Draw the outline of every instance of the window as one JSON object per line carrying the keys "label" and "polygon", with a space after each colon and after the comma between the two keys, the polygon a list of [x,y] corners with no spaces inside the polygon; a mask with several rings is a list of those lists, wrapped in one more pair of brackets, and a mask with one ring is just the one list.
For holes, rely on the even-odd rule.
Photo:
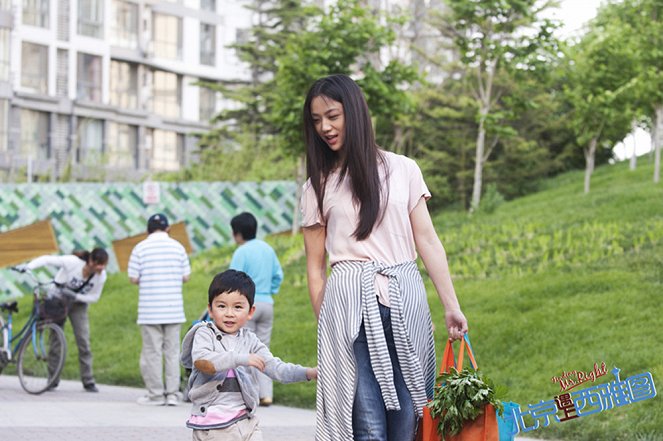
{"label": "window", "polygon": [[5,28],[0,28],[0,81],[9,81],[9,41],[10,33],[9,29]]}
{"label": "window", "polygon": [[69,55],[68,50],[64,49],[57,49],[57,65],[56,88],[56,95],[60,97],[68,97],[68,61]]}
{"label": "window", "polygon": [[8,143],[8,100],[4,99],[0,99],[0,152],[6,152]]}
{"label": "window", "polygon": [[203,122],[207,122],[215,115],[216,107],[216,92],[206,87],[199,86],[199,120]]}
{"label": "window", "polygon": [[106,156],[108,166],[128,168],[136,168],[138,136],[138,128],[135,126],[110,122],[108,128],[109,128],[107,149]]}
{"label": "window", "polygon": [[49,28],[49,0],[23,0],[22,21],[24,24],[46,28]]}
{"label": "window", "polygon": [[77,161],[82,164],[91,165],[100,165],[102,161],[103,131],[103,121],[95,119],[80,117],[77,122],[77,134],[78,144]]}
{"label": "window", "polygon": [[77,88],[77,98],[97,102],[101,102],[101,57],[83,53],[78,53]]}
{"label": "window", "polygon": [[69,41],[70,26],[70,4],[72,0],[59,0],[57,10],[57,38],[62,41]]}
{"label": "window", "polygon": [[27,109],[21,109],[20,114],[20,153],[26,160],[29,156],[34,159],[48,159],[49,155],[49,146],[48,142],[49,128],[49,114],[44,112],[35,111]]}
{"label": "window", "polygon": [[152,111],[162,116],[180,118],[181,96],[181,80],[176,74],[162,71],[154,71],[153,76],[153,84]]}
{"label": "window", "polygon": [[209,24],[201,23],[200,28],[200,64],[215,66],[216,39],[215,26]]}
{"label": "window", "polygon": [[22,42],[21,86],[31,89],[34,93],[48,94],[48,86],[47,82],[48,76],[48,47],[26,42]]}
{"label": "window", "polygon": [[78,0],[78,34],[98,38],[103,38],[103,0]]}
{"label": "window", "polygon": [[115,0],[112,5],[113,9],[112,30],[112,44],[123,47],[134,49],[138,48],[139,13],[137,4],[119,0]]}
{"label": "window", "polygon": [[210,11],[215,12],[216,10],[216,1],[214,0],[200,0],[200,9],[206,11]]}
{"label": "window", "polygon": [[172,171],[180,168],[181,147],[183,143],[182,138],[176,132],[154,129],[151,162],[151,169],[154,170]]}
{"label": "window", "polygon": [[154,13],[153,16],[153,46],[154,56],[169,59],[181,59],[182,39],[182,22],[180,18],[172,16]]}
{"label": "window", "polygon": [[110,101],[112,105],[124,108],[133,109],[138,108],[138,68],[136,64],[112,60],[110,70]]}

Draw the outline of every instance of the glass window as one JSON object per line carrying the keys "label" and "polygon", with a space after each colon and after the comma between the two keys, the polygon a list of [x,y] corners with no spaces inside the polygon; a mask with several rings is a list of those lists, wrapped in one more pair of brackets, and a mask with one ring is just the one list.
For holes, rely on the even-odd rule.
{"label": "glass window", "polygon": [[215,35],[215,26],[209,24],[201,23],[200,28],[200,64],[211,65],[211,66],[215,65],[216,40]]}
{"label": "glass window", "polygon": [[69,41],[70,27],[70,14],[71,0],[59,0],[57,8],[57,39],[64,41]]}
{"label": "glass window", "polygon": [[77,159],[79,163],[90,165],[100,165],[102,161],[103,131],[103,121],[95,119],[80,117],[77,122],[77,128],[78,150]]}
{"label": "glass window", "polygon": [[34,159],[48,159],[49,155],[49,146],[48,142],[49,128],[49,114],[44,112],[37,111],[26,109],[21,109],[20,114],[20,144],[19,151],[24,158],[31,157]]}
{"label": "glass window", "polygon": [[216,1],[214,0],[201,0],[200,3],[200,9],[202,10],[215,12],[216,10]]}
{"label": "glass window", "polygon": [[56,95],[62,97],[68,97],[68,59],[69,57],[68,50],[64,49],[57,49],[57,65],[56,88]]}
{"label": "glass window", "polygon": [[0,99],[0,152],[6,152],[8,143],[8,100],[4,99]]}
{"label": "glass window", "polygon": [[110,122],[109,127],[107,150],[106,152],[107,164],[110,166],[126,168],[136,168],[137,149],[138,139],[138,128],[135,126]]}
{"label": "glass window", "polygon": [[0,28],[0,81],[9,81],[9,41],[10,33],[9,29],[5,28]]}
{"label": "glass window", "polygon": [[215,115],[216,107],[216,91],[210,89],[206,87],[199,86],[199,120],[203,122],[207,122]]}
{"label": "glass window", "polygon": [[119,0],[115,0],[112,5],[113,9],[112,30],[112,35],[111,39],[112,44],[123,47],[134,49],[138,48],[138,37],[139,19],[138,6],[137,4]]}
{"label": "glass window", "polygon": [[98,38],[103,38],[103,0],[78,0],[78,34]]}
{"label": "glass window", "polygon": [[97,102],[101,102],[101,57],[83,53],[78,53],[77,86],[77,98]]}
{"label": "glass window", "polygon": [[49,0],[23,0],[22,21],[24,24],[46,28],[49,28]]}
{"label": "glass window", "polygon": [[180,169],[180,154],[182,142],[182,137],[175,132],[154,129],[151,162],[151,170],[158,170],[171,171]]}
{"label": "glass window", "polygon": [[135,109],[138,107],[138,68],[136,64],[112,60],[110,72],[110,101],[112,105],[124,108]]}
{"label": "glass window", "polygon": [[180,18],[173,16],[153,13],[153,46],[154,56],[169,59],[181,59],[182,37],[182,22]]}
{"label": "glass window", "polygon": [[153,84],[152,111],[162,116],[180,118],[181,96],[181,80],[176,74],[157,70],[153,72]]}
{"label": "glass window", "polygon": [[21,85],[37,93],[48,94],[48,86],[47,82],[48,76],[48,48],[45,46],[26,42],[22,42]]}

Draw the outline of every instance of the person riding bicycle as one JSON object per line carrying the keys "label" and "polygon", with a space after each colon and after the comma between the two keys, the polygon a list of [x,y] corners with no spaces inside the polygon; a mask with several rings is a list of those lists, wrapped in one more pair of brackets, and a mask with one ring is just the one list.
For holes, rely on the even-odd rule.
{"label": "person riding bicycle", "polygon": [[[21,268],[25,270],[32,270],[45,266],[53,266],[59,268],[54,278],[54,286],[48,293],[49,297],[62,297],[67,305],[67,313],[73,329],[78,349],[79,366],[84,390],[90,392],[99,392],[93,375],[88,312],[88,305],[98,301],[107,277],[105,269],[108,262],[108,254],[103,248],[96,248],[91,251],[75,251],[70,255],[55,256],[51,255],[40,256]],[[64,329],[66,316],[55,322]],[[58,378],[49,389],[54,389],[58,384]]]}

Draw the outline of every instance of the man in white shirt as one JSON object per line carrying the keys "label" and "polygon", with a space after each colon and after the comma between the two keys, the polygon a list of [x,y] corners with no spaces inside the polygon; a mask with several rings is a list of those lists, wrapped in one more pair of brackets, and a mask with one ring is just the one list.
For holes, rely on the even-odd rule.
{"label": "man in white shirt", "polygon": [[179,361],[180,344],[179,340],[181,324],[186,321],[183,307],[182,284],[189,280],[191,270],[189,260],[184,247],[168,235],[169,225],[167,217],[160,213],[150,216],[147,225],[148,237],[136,245],[132,251],[128,266],[128,273],[131,283],[139,285],[138,324],[141,328],[141,334],[143,343],[140,358],[140,368],[147,391],[146,395],[138,399],[138,404],[151,405],[177,405],[180,382],[180,370]]}

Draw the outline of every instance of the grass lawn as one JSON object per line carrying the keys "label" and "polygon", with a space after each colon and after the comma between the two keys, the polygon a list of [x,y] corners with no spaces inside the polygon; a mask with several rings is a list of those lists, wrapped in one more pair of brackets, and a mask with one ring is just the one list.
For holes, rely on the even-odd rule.
{"label": "grass lawn", "polygon": [[[626,164],[601,167],[594,174],[591,194],[582,195],[582,172],[572,172],[547,181],[541,192],[503,204],[492,214],[439,213],[434,220],[447,250],[457,292],[470,326],[470,334],[479,365],[496,383],[509,387],[505,398],[525,406],[551,400],[561,389],[550,378],[572,370],[590,371],[596,362],[608,365],[608,375],[571,391],[614,380],[610,370],[615,366],[621,369],[621,379],[648,371],[663,388],[662,290],[663,276],[663,184],[652,184],[653,167],[644,157],[635,173],[628,170]],[[98,382],[142,387],[138,364],[140,337],[136,322],[137,288],[129,284],[124,274],[111,275],[100,302],[90,308],[95,370]],[[278,251],[286,276],[276,303],[272,351],[284,360],[312,366],[316,363],[316,326],[306,289],[305,262],[302,237],[279,236],[267,238]],[[527,433],[528,437],[571,440],[663,440],[663,401],[659,397],[559,423]],[[193,278],[184,288],[187,319],[196,319],[205,306],[207,288],[212,276],[228,266],[233,247],[204,252],[193,259]],[[293,385],[275,385],[275,402],[294,406],[315,407],[315,383],[301,383]],[[426,282],[436,330],[439,360],[445,337],[443,312],[430,283]],[[75,344],[68,326],[70,349],[64,376],[78,379]]]}

